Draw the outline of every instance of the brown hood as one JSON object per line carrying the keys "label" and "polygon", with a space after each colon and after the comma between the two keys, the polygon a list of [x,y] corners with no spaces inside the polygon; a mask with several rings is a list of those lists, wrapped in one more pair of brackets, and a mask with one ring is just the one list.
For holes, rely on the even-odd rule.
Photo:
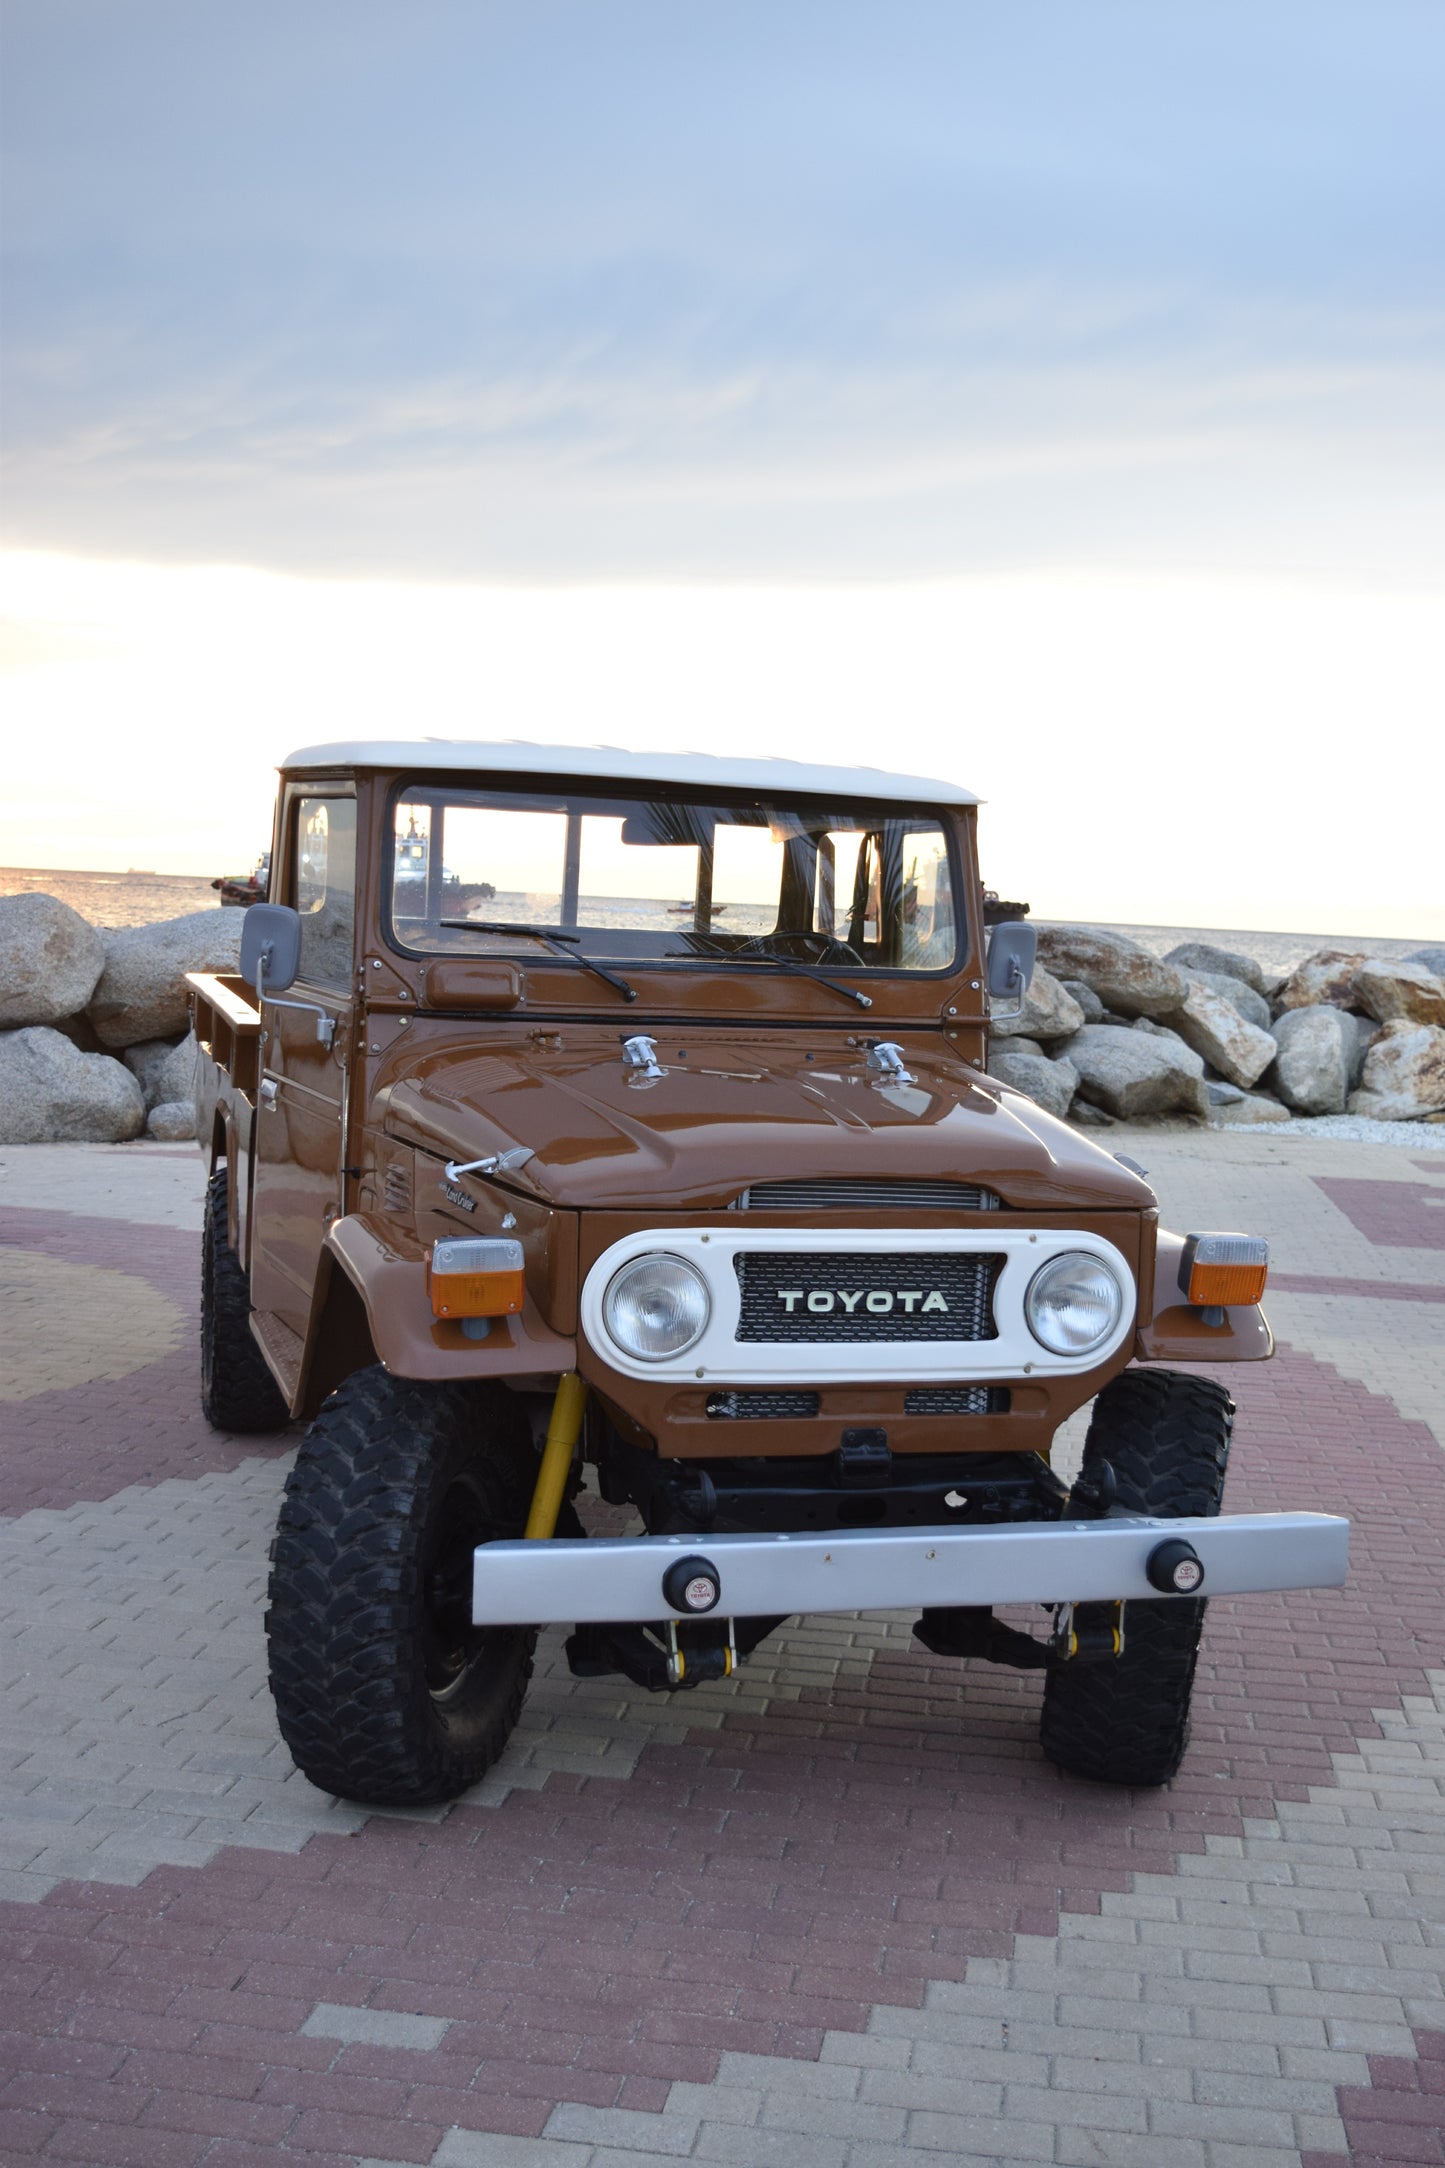
{"label": "brown hood", "polygon": [[913,1085],[884,1086],[868,1073],[865,1047],[782,1030],[775,1034],[692,1035],[685,1049],[659,1036],[657,1054],[667,1073],[652,1082],[624,1068],[617,1038],[574,1039],[552,1051],[499,1034],[492,1050],[452,1046],[422,1058],[383,1090],[387,1133],[449,1159],[466,1160],[525,1146],[535,1155],[507,1179],[557,1205],[582,1208],[692,1210],[724,1209],[750,1182],[800,1178],[981,1180],[1011,1206],[1044,1210],[1150,1209],[1156,1200],[1145,1182],[1027,1099],[945,1055],[932,1035],[902,1042]]}

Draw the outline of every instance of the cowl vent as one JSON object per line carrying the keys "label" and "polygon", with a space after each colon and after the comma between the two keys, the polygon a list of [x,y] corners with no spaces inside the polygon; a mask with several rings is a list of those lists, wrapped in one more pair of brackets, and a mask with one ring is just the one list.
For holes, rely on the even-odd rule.
{"label": "cowl vent", "polygon": [[974,1212],[1001,1209],[1001,1201],[995,1193],[978,1185],[951,1181],[905,1180],[886,1181],[847,1178],[780,1181],[754,1184],[738,1196],[731,1210],[925,1211]]}

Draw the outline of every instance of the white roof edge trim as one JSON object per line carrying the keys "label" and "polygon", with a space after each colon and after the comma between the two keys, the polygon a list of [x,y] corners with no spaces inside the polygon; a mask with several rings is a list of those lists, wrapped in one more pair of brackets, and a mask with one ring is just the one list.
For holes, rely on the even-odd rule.
{"label": "white roof edge trim", "polygon": [[770,757],[746,758],[698,753],[643,753],[607,746],[555,746],[517,740],[493,742],[430,738],[413,740],[341,741],[304,747],[280,762],[282,772],[300,769],[398,768],[505,775],[531,773],[616,781],[679,784],[700,792],[710,787],[759,791],[779,795],[832,795],[942,804],[978,804],[977,796],[953,782],[868,768],[814,764]]}

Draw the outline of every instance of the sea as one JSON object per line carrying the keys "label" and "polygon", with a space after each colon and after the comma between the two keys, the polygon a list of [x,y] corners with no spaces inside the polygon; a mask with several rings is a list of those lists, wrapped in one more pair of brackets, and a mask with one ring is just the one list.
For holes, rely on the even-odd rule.
{"label": "sea", "polygon": [[[219,895],[211,877],[163,874],[138,869],[120,873],[0,867],[0,896],[37,891],[60,897],[96,926],[114,929],[141,925],[219,906]],[[1201,941],[1253,957],[1267,975],[1284,973],[1317,949],[1329,947],[1397,960],[1432,941],[1431,935],[1390,939],[1330,930],[1302,933],[1271,930],[1090,921],[1106,924],[1161,956],[1184,941]],[[635,925],[637,907],[617,898],[606,900],[614,908],[625,907],[627,918]],[[499,897],[497,902],[505,912],[511,899]],[[602,910],[597,915],[605,920],[612,913]]]}

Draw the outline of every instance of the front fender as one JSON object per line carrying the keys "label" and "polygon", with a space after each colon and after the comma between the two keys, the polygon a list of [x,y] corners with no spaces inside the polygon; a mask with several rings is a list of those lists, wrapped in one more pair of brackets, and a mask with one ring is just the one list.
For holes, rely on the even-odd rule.
{"label": "front fender", "polygon": [[556,1334],[547,1325],[528,1292],[521,1315],[493,1320],[486,1340],[467,1339],[458,1321],[434,1318],[427,1295],[425,1251],[400,1249],[367,1213],[357,1213],[332,1222],[323,1245],[337,1268],[346,1274],[363,1303],[377,1358],[395,1375],[419,1379],[485,1378],[525,1375],[556,1375],[576,1368],[576,1339]]}
{"label": "front fender", "polygon": [[1152,1317],[1137,1331],[1134,1349],[1137,1360],[1173,1362],[1244,1362],[1270,1359],[1274,1351],[1274,1338],[1262,1308],[1256,1305],[1227,1308],[1221,1325],[1206,1325],[1203,1311],[1184,1302],[1178,1283],[1185,1238],[1161,1229],[1158,1234],[1154,1270]]}

